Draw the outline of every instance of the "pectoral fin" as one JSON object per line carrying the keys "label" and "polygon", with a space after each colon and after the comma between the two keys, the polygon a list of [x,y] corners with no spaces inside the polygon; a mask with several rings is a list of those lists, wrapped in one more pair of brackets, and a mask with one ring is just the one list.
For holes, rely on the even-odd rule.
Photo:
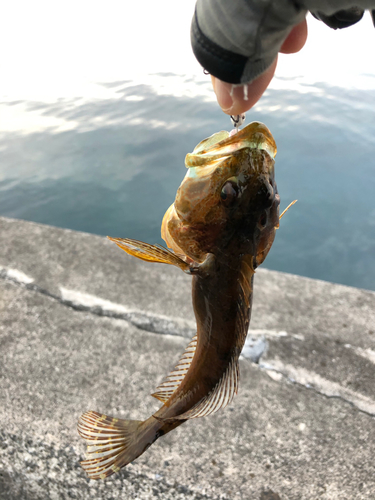
{"label": "pectoral fin", "polygon": [[151,245],[140,241],[129,239],[115,238],[107,237],[112,241],[116,243],[123,250],[130,255],[134,256],[142,260],[150,262],[156,262],[168,264],[178,267],[187,273],[190,273],[190,265],[171,251],[159,245]]}

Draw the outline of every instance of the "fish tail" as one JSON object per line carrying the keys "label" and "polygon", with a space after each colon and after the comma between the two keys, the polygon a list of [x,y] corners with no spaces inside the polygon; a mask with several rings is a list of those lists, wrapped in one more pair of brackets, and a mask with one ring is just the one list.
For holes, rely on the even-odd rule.
{"label": "fish tail", "polygon": [[81,416],[78,423],[78,432],[81,437],[85,439],[88,446],[87,449],[86,460],[81,462],[81,465],[91,479],[103,479],[118,471],[141,455],[160,435],[158,432],[162,424],[151,416],[147,421],[127,420],[119,419],[111,417],[92,411],[88,411]]}

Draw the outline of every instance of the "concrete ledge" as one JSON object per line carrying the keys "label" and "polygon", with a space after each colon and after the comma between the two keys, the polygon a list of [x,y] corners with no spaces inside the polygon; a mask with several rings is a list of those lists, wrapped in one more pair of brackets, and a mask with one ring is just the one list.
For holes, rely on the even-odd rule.
{"label": "concrete ledge", "polygon": [[160,440],[132,465],[104,482],[89,481],[77,462],[83,458],[85,446],[76,433],[76,421],[82,412],[91,409],[125,418],[145,418],[159,406],[149,395],[180,355],[194,329],[189,277],[168,266],[148,264],[129,257],[105,238],[0,217],[0,499],[104,499],[117,498],[302,500],[351,498],[373,500],[375,496],[374,464],[375,420],[375,293],[265,270],[257,271],[253,316],[248,342],[243,352],[240,392],[230,407],[211,417],[187,423]]}

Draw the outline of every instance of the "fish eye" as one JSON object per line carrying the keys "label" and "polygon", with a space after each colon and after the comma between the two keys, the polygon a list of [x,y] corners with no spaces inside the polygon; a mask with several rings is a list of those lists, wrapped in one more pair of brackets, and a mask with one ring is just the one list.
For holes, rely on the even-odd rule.
{"label": "fish eye", "polygon": [[223,201],[224,205],[228,206],[232,204],[232,203],[238,196],[239,192],[239,188],[237,184],[232,181],[227,181],[223,186],[221,190],[220,196],[222,201]]}
{"label": "fish eye", "polygon": [[259,219],[258,224],[260,228],[260,229],[264,229],[267,223],[267,213],[265,210],[261,215]]}

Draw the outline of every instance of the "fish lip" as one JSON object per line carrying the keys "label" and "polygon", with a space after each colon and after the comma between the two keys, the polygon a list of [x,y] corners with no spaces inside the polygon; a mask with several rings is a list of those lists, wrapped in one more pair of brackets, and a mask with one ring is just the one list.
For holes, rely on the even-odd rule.
{"label": "fish lip", "polygon": [[267,126],[261,122],[255,121],[249,124],[237,133],[231,136],[230,135],[224,139],[210,146],[204,153],[233,144],[239,143],[238,149],[242,149],[244,147],[251,147],[250,144],[254,144],[254,148],[266,151],[273,160],[277,152],[277,148],[273,137]]}
{"label": "fish lip", "polygon": [[[225,137],[217,142],[209,142],[216,135],[221,138],[224,131],[217,133],[201,142],[192,152],[186,155],[185,162],[186,167],[190,169],[197,167],[200,168],[210,166],[215,162],[219,163],[232,155],[236,152],[247,148],[265,151],[273,160],[277,152],[276,144],[270,131],[263,123],[254,121],[245,127],[235,135]],[[203,146],[203,142],[207,142],[208,146],[205,150]]]}

